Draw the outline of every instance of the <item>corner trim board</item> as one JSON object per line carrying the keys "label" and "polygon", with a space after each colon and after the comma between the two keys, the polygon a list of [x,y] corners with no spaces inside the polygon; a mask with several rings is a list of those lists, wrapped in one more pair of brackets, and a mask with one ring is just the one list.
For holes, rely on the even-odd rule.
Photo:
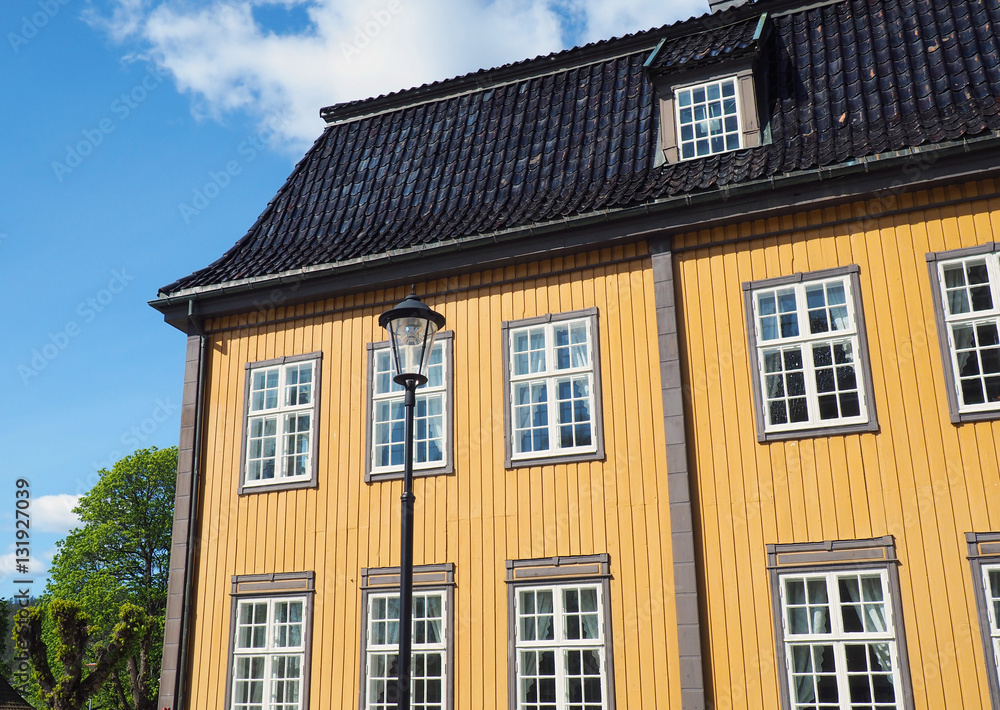
{"label": "corner trim board", "polygon": [[686,434],[686,418],[683,393],[676,310],[678,296],[673,274],[672,257],[668,241],[650,243],[660,362],[664,425],[668,467],[667,475],[669,495],[671,536],[676,607],[678,622],[678,647],[681,669],[681,710],[706,710],[706,698],[701,640],[700,609],[696,567],[694,521],[691,499]]}
{"label": "corner trim board", "polygon": [[160,679],[160,687],[157,707],[169,709],[184,707],[187,676],[187,656],[195,550],[193,538],[197,516],[202,416],[208,348],[206,335],[198,334],[188,336],[181,414],[175,505],[168,578],[167,602]]}

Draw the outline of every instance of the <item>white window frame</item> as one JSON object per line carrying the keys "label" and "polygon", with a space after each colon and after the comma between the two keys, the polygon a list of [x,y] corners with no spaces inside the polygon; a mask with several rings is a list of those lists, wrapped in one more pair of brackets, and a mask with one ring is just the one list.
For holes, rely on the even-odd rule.
{"label": "white window frame", "polygon": [[[745,299],[758,435],[760,442],[801,437],[877,430],[875,414],[870,361],[866,339],[857,265],[743,284]],[[823,287],[825,314],[829,330],[813,334],[810,327],[810,313],[807,292],[817,287]],[[821,400],[831,398],[840,414],[845,403],[844,393],[857,393],[858,414],[822,419]],[[805,400],[807,417],[802,421],[793,421],[789,402],[792,398]],[[837,370],[849,364],[854,367],[854,388],[843,387]],[[829,346],[832,363],[816,366],[813,349],[817,346]],[[786,422],[771,422],[771,402],[785,402]],[[803,394],[789,395],[789,372],[801,373]],[[830,285],[843,287],[844,304],[831,304],[828,299]],[[820,392],[817,372],[828,369],[833,389]],[[785,336],[781,332],[782,315],[790,316],[799,333]],[[777,305],[775,313],[761,313],[761,298],[773,294]],[[794,295],[795,311],[782,312],[779,297],[788,294]],[[851,352],[851,362],[836,363],[837,346],[847,346]],[[799,351],[800,369],[787,369],[786,353]],[[765,319],[773,319],[778,335],[765,340]],[[843,309],[847,323],[834,331],[835,309]],[[768,357],[780,357],[781,369],[768,372]],[[780,388],[772,398],[769,388],[771,380],[780,377]]]}
{"label": "white window frame", "polygon": [[[419,663],[411,660],[411,705],[422,710],[450,710],[449,678],[451,671],[450,666],[449,640],[451,636],[450,623],[449,594],[444,589],[414,589],[413,594],[413,613],[412,654],[439,655],[441,667],[439,678],[440,693],[438,701],[431,702],[416,692],[418,682],[431,676],[419,676]],[[373,681],[384,680],[387,686],[396,684],[396,673],[388,671],[392,667],[389,659],[394,654],[398,655],[398,643],[374,643],[373,623],[380,620],[373,619],[372,610],[377,603],[397,600],[396,624],[398,628],[398,601],[401,594],[397,592],[372,592],[367,595],[365,610],[365,656],[363,660],[364,684],[363,688],[364,710],[389,710],[396,707],[397,700],[376,703],[377,698],[373,697]],[[417,600],[423,598],[425,603],[430,598],[440,599],[441,609],[441,629],[439,642],[419,642],[417,628],[428,616],[419,617]],[[379,678],[372,678],[373,665],[379,657],[385,657],[386,675]],[[385,616],[390,624],[391,617]]]}
{"label": "white window frame", "polygon": [[[306,654],[310,607],[308,600],[305,596],[281,596],[268,598],[254,597],[237,599],[234,608],[234,635],[231,642],[231,661],[230,710],[248,710],[252,708],[263,710],[306,710],[307,704],[308,658]],[[265,645],[261,647],[240,647],[240,632],[246,625],[242,623],[242,611],[246,606],[266,605],[265,634]],[[301,617],[298,623],[300,643],[296,645],[278,645],[277,633],[279,626],[275,617],[275,607],[280,604],[290,604],[301,603]],[[239,666],[242,659],[262,658],[264,662],[263,677],[255,680],[264,684],[260,702],[252,701],[241,702],[241,684],[249,680],[240,678]],[[278,658],[297,658],[299,663],[299,673],[296,679],[274,678]],[[295,680],[298,685],[297,699],[292,703],[285,699],[279,702],[275,695],[276,682],[282,680]]]}
{"label": "white window frame", "polygon": [[[604,457],[601,402],[598,330],[596,308],[504,323],[503,328],[506,440],[506,467],[552,462],[592,460]],[[557,397],[557,385],[568,380],[572,383],[581,379],[586,382],[587,394],[579,399],[586,402],[589,410],[590,442],[582,445],[562,446],[560,429],[565,426],[578,427],[579,423],[560,422],[560,401]],[[546,396],[544,407],[546,421],[543,427],[518,428],[517,424],[521,406],[517,401],[518,387],[544,386]],[[581,326],[586,334],[586,363],[574,366],[572,362],[572,339],[570,343],[570,366],[563,369],[557,369],[555,329],[567,328],[572,329]],[[529,372],[516,373],[517,357],[524,353],[514,352],[519,335],[532,332],[541,333],[545,341],[542,349],[528,352],[541,352],[544,362],[543,369],[531,373],[531,359],[529,354]],[[545,430],[549,447],[542,449],[519,450],[520,433],[531,429]],[[532,410],[543,402],[531,402],[529,406]]]}
{"label": "white window frame", "polygon": [[[796,702],[796,670],[794,666],[794,648],[810,647],[810,658],[814,647],[819,646],[832,647],[835,666],[834,675],[838,691],[837,706],[842,710],[859,709],[869,707],[893,707],[900,710],[904,707],[903,680],[900,671],[901,665],[898,648],[892,600],[887,571],[883,569],[853,569],[837,571],[786,573],[779,576],[786,669],[791,710],[811,710],[816,707],[834,706],[833,701],[821,701],[816,695],[811,702]],[[862,644],[884,644],[888,646],[888,656],[892,666],[890,672],[877,674],[892,676],[894,695],[892,702],[876,702],[872,696],[869,703],[852,703],[850,678],[862,675],[850,672],[846,654],[847,647]],[[875,631],[847,632],[844,628],[841,610],[846,601],[840,597],[839,580],[852,577],[877,577],[881,583],[882,605],[887,630],[881,632]],[[810,581],[822,581],[826,584],[828,633],[792,633],[786,583],[792,580],[801,581],[806,584]],[[807,606],[807,615],[817,606]],[[810,674],[799,672],[799,676],[806,677]]]}
{"label": "white window frame", "polygon": [[[939,320],[943,321],[944,337],[947,344],[947,363],[951,372],[950,386],[953,390],[958,415],[1000,413],[1000,399],[989,400],[985,379],[1000,381],[1000,373],[991,373],[992,377],[985,377],[982,372],[982,350],[987,349],[979,345],[978,326],[993,326],[1000,334],[1000,261],[995,253],[980,253],[966,256],[937,260],[935,266],[939,299]],[[979,374],[963,378],[955,336],[956,327],[973,327],[977,343],[970,352],[977,353]],[[971,294],[968,284],[968,266],[977,262],[983,262],[987,271],[987,287],[992,303],[992,309],[972,310]],[[967,313],[951,313],[949,291],[959,291],[962,287],[949,290],[944,272],[958,265],[963,266],[964,288],[970,309]],[[984,397],[983,403],[966,403],[963,388],[963,380],[979,379]]]}
{"label": "white window frame", "polygon": [[[522,685],[525,680],[524,653],[551,651],[555,658],[555,709],[562,710],[569,708],[605,708],[610,706],[609,693],[609,660],[607,656],[606,601],[604,597],[605,585],[600,582],[575,581],[560,584],[528,585],[519,586],[513,591],[514,649],[515,680],[513,706],[519,710],[533,710],[544,705],[551,707],[552,703],[543,703],[540,699],[526,704]],[[569,703],[569,653],[594,650],[599,655],[601,700],[594,704],[578,702]],[[570,613],[565,608],[565,592],[570,590],[583,591],[594,591],[596,595],[596,610],[590,613],[596,616],[598,627],[597,637],[592,639],[567,639],[567,620]],[[530,640],[523,638],[523,627],[522,594],[540,592],[550,592],[552,596],[553,639]]]}
{"label": "white window frame", "polygon": [[981,569],[983,590],[987,615],[988,631],[992,643],[993,655],[993,666],[992,670],[1000,683],[1000,616],[997,608],[1000,603],[1000,585],[993,590],[989,577],[991,571],[1000,574],[1000,562],[988,564],[982,564]]}
{"label": "white window frame", "polygon": [[[246,365],[243,445],[241,455],[240,494],[260,489],[269,490],[313,486],[316,481],[316,444],[321,358],[319,352],[305,355],[285,357]],[[292,388],[300,387],[301,383],[289,383],[289,373],[300,371],[303,366],[311,367],[308,402],[288,403]],[[262,390],[255,388],[256,379],[262,375],[266,377],[272,374],[277,376],[277,400],[275,406],[259,406],[255,395]],[[273,456],[266,454],[256,442],[270,437],[255,436],[255,425],[273,418],[275,423]],[[274,471],[272,478],[263,478],[259,472],[254,479],[254,462],[272,460]],[[302,473],[286,475],[288,468],[297,457],[303,459]],[[309,425],[305,430],[295,431],[288,426],[294,422],[296,427],[302,415],[309,416]],[[294,451],[295,442],[304,435],[309,441],[305,452]]]}
{"label": "white window frame", "polygon": [[[692,160],[733,151],[743,148],[743,110],[739,79],[735,74],[698,83],[674,87],[673,99],[677,152],[679,161]],[[717,118],[709,116],[708,105],[717,99],[707,99],[707,93],[711,87],[718,86],[720,95],[717,100],[724,103],[726,98],[733,98],[733,112],[727,113],[723,107],[723,114]],[[697,125],[711,122],[715,120],[720,120],[722,128],[721,136],[723,144],[722,148],[717,150],[712,145],[713,137],[719,137],[710,132],[707,138],[699,138],[696,134]],[[705,90],[706,98],[702,103],[706,105],[706,115],[704,119],[696,120],[693,115],[690,123],[683,122],[682,117],[685,110],[689,109],[693,112],[695,107],[694,93],[699,90]],[[697,145],[699,140],[708,140],[709,152],[698,154]],[[725,128],[725,120],[728,116],[736,119],[735,129],[729,130]],[[731,84],[733,93],[733,97],[723,97],[723,84]],[[688,125],[692,126],[692,138],[684,139],[684,127]],[[691,97],[691,102],[683,106],[682,95],[688,93]],[[686,145],[692,146],[692,155],[685,156],[684,151]],[[736,146],[730,146],[730,136],[736,138]]]}
{"label": "white window frame", "polygon": [[977,611],[977,615],[987,671],[987,685],[989,690],[990,704],[993,710],[1000,710],[1000,610],[996,609],[1000,601],[1000,587],[993,589],[989,578],[990,572],[1000,573],[1000,532],[966,532],[968,556],[973,574],[973,585]]}
{"label": "white window frame", "polygon": [[[414,423],[414,476],[444,474],[453,473],[453,403],[452,385],[453,379],[453,334],[450,330],[437,333],[433,352],[441,354],[440,364],[441,382],[437,386],[427,382],[416,389],[416,407]],[[377,343],[369,343],[369,372],[366,455],[366,481],[386,480],[403,477],[404,463],[384,465],[377,465],[379,423],[376,419],[380,405],[397,405],[402,408],[404,393],[402,386],[391,383],[389,391],[379,391],[378,383],[381,376],[387,373],[390,383],[395,371],[395,363],[389,353],[388,340]],[[443,457],[439,460],[419,461],[420,443],[429,441],[429,437],[421,437],[421,406],[426,406],[430,399],[436,397],[441,399],[441,427],[440,448]],[[389,370],[385,372],[380,365],[389,363]],[[398,426],[403,427],[402,418],[397,420]]]}

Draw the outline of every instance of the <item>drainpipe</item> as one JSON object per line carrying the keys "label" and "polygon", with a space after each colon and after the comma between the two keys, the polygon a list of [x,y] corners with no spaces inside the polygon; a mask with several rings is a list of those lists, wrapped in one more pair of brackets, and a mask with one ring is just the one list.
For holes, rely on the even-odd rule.
{"label": "drainpipe", "polygon": [[187,546],[179,652],[174,708],[181,710],[187,706],[185,702],[188,668],[188,657],[194,577],[194,567],[199,484],[201,460],[204,393],[206,364],[208,349],[208,339],[204,332],[203,324],[194,317],[194,301],[188,301],[188,319],[194,333],[199,336],[199,348],[195,408],[194,436],[193,441],[190,506],[188,515]]}

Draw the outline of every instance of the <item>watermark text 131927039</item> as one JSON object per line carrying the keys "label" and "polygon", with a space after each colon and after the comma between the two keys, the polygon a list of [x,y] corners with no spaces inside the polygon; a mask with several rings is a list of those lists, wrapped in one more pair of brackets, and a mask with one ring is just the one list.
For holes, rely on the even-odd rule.
{"label": "watermark text 131927039", "polygon": [[15,687],[23,694],[27,692],[30,675],[29,655],[16,630],[28,623],[28,608],[31,602],[31,587],[33,580],[28,578],[30,558],[30,482],[23,478],[18,478],[16,482],[15,499],[15,565],[16,573],[14,581],[18,592],[14,597],[14,603],[18,607],[15,617],[15,630],[16,646],[12,662],[13,679]]}

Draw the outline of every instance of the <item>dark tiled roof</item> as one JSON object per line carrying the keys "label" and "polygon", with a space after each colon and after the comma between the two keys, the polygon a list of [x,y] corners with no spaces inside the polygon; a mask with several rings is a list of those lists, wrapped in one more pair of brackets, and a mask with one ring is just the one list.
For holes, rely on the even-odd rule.
{"label": "dark tiled roof", "polygon": [[753,17],[730,24],[665,40],[650,59],[648,66],[652,71],[675,71],[735,57],[755,49],[758,25],[762,23],[762,18]]}
{"label": "dark tiled roof", "polygon": [[0,675],[0,710],[33,710],[32,706],[21,697],[18,693],[4,677]]}
{"label": "dark tiled roof", "polygon": [[[874,154],[959,139],[1000,129],[1000,5],[979,0],[848,0],[776,16],[761,58],[767,73],[770,144],[672,165],[656,166],[656,105],[653,87],[642,66],[663,36],[707,37],[731,30],[731,46],[738,47],[769,2],[742,8],[744,23],[718,20],[739,16],[740,8],[645,33],[650,43],[642,49],[633,36],[628,54],[565,70],[530,78],[329,125],[249,232],[216,263],[162,289],[165,296],[190,287],[207,286],[544,222],[589,212],[622,208],[661,198],[851,161]],[[671,56],[696,59],[711,49],[678,44]],[[720,29],[705,33],[706,23]]]}

